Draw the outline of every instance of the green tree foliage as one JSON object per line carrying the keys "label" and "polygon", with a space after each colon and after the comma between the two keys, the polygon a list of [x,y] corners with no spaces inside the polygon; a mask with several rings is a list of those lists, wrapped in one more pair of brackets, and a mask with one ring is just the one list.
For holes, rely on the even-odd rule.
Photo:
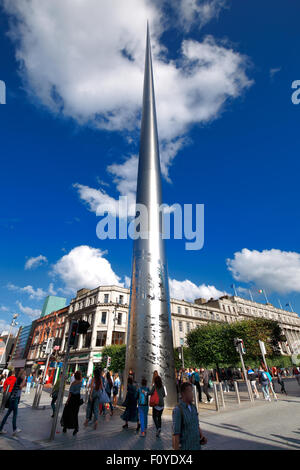
{"label": "green tree foliage", "polygon": [[102,351],[102,358],[101,367],[104,368],[106,367],[106,362],[103,362],[103,356],[107,356],[111,357],[111,364],[109,368],[109,370],[111,370],[115,372],[123,371],[125,368],[126,346],[126,345],[122,344],[124,345],[112,345],[104,347]]}
{"label": "green tree foliage", "polygon": [[191,331],[187,336],[187,343],[191,351],[191,355],[194,365],[202,365],[207,367],[213,364],[217,366],[226,365],[237,365],[239,362],[239,356],[234,346],[234,338],[237,337],[243,339],[246,351],[245,360],[256,361],[260,359],[261,355],[258,340],[264,341],[268,356],[280,357],[279,341],[286,341],[277,322],[268,319],[260,318],[239,321],[229,324],[210,324],[202,325]]}

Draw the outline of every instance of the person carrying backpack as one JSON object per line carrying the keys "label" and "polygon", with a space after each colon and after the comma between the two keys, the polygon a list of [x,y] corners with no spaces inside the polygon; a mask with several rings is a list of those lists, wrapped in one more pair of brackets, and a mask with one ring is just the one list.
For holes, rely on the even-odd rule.
{"label": "person carrying backpack", "polygon": [[159,437],[161,432],[161,418],[164,408],[164,397],[166,396],[165,387],[163,386],[162,381],[160,376],[156,376],[155,379],[154,384],[150,392],[151,397],[150,400],[150,405],[153,410],[153,420],[157,430],[156,437]]}
{"label": "person carrying backpack", "polygon": [[202,445],[206,444],[207,440],[202,433],[199,423],[198,412],[195,405],[192,403],[193,399],[193,391],[190,383],[183,383],[180,390],[181,394],[181,400],[177,406],[173,409],[172,418],[173,436],[172,440],[173,450],[200,450]]}
{"label": "person carrying backpack", "polygon": [[148,402],[148,398],[150,391],[148,387],[147,386],[147,381],[144,377],[141,382],[141,386],[138,390],[138,408],[139,420],[141,428],[141,436],[144,437],[147,429],[148,413],[149,407]]}
{"label": "person carrying backpack", "polygon": [[265,400],[271,401],[270,395],[269,392],[269,387],[270,381],[267,374],[263,369],[261,366],[259,369],[259,382],[261,385],[263,393]]}

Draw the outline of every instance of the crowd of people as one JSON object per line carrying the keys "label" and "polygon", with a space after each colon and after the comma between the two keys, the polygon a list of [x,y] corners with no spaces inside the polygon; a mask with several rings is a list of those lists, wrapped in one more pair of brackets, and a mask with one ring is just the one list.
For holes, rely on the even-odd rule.
{"label": "crowd of people", "polygon": [[[240,369],[228,368],[210,370],[202,368],[182,368],[175,371],[178,399],[178,405],[173,409],[172,416],[173,436],[172,440],[174,449],[195,450],[200,449],[207,441],[200,428],[197,409],[194,403],[193,386],[200,402],[211,403],[213,399],[209,392],[215,380],[220,381],[224,394],[234,390],[234,380],[244,378]],[[73,430],[73,435],[77,435],[79,428],[78,415],[81,406],[86,403],[84,427],[88,427],[91,423],[96,430],[99,422],[99,415],[105,416],[109,412],[111,417],[116,407],[122,384],[119,375],[100,368],[95,368],[92,375],[84,378],[79,370],[72,374],[68,379],[70,384],[67,400],[64,406],[60,422],[64,434],[69,429]],[[156,432],[156,437],[159,438],[162,430],[162,417],[168,392],[159,374],[156,370],[148,384],[148,378],[143,378],[140,383],[136,383],[134,370],[130,370],[127,380],[127,389],[124,394],[125,398],[121,406],[125,409],[119,417],[124,421],[123,430],[127,429],[130,423],[136,424],[136,433],[143,437],[147,434],[149,408],[152,408],[152,417]],[[7,410],[0,424],[0,434],[6,434],[4,427],[8,418],[12,413],[13,436],[22,431],[17,426],[18,407],[22,391],[27,394],[34,388],[36,383],[42,383],[42,376],[36,378],[32,373],[26,375],[24,370],[20,370],[17,374],[13,371],[0,376],[0,392],[2,396],[1,410]],[[279,384],[281,393],[287,394],[285,387],[285,377],[294,376],[300,387],[300,369],[296,367],[287,369],[275,367],[269,368],[264,367],[254,368],[247,366],[247,374],[255,399],[259,398],[258,386],[260,385],[263,398],[271,402],[270,391],[274,394]],[[50,393],[51,401],[52,417],[54,417],[61,380],[59,376]]]}

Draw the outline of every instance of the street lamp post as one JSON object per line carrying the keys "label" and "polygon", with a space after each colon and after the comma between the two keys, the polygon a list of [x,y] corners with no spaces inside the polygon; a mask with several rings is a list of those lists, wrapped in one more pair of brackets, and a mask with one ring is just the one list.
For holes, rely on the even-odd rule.
{"label": "street lamp post", "polygon": [[14,326],[18,325],[18,323],[14,320],[19,316],[18,314],[14,314],[13,317],[11,324],[10,322],[10,327],[7,339],[5,345],[4,350],[1,357],[0,364],[1,365],[3,358],[6,352],[7,345],[10,337],[11,331]]}

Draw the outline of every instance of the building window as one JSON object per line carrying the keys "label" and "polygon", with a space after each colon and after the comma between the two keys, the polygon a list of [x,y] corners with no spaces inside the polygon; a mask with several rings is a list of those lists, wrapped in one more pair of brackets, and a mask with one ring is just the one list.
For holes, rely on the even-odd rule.
{"label": "building window", "polygon": [[101,317],[101,322],[102,324],[106,324],[107,312],[102,312]]}
{"label": "building window", "polygon": [[185,314],[188,315],[189,311],[188,312],[188,308],[185,308]]}
{"label": "building window", "polygon": [[183,326],[182,321],[179,321],[179,331],[182,332],[183,332]]}
{"label": "building window", "polygon": [[89,332],[85,335],[84,334],[83,347],[85,348],[89,348],[91,344],[91,337],[92,333],[90,332]]}
{"label": "building window", "polygon": [[97,331],[96,346],[97,347],[101,347],[106,345],[107,336],[107,332],[105,331]]}
{"label": "building window", "polygon": [[125,340],[125,334],[124,332],[120,332],[114,331],[112,335],[112,344],[120,344],[118,345],[124,344]]}
{"label": "building window", "polygon": [[180,338],[180,345],[183,346],[184,344],[184,338]]}
{"label": "building window", "polygon": [[123,304],[123,301],[124,297],[125,296],[121,295],[119,297],[119,304]]}
{"label": "building window", "polygon": [[177,308],[178,313],[180,314],[181,312],[181,308],[179,305]]}
{"label": "building window", "polygon": [[109,301],[109,294],[104,294],[104,303],[108,303]]}
{"label": "building window", "polygon": [[117,317],[117,324],[120,325],[122,324],[122,312],[118,312]]}

